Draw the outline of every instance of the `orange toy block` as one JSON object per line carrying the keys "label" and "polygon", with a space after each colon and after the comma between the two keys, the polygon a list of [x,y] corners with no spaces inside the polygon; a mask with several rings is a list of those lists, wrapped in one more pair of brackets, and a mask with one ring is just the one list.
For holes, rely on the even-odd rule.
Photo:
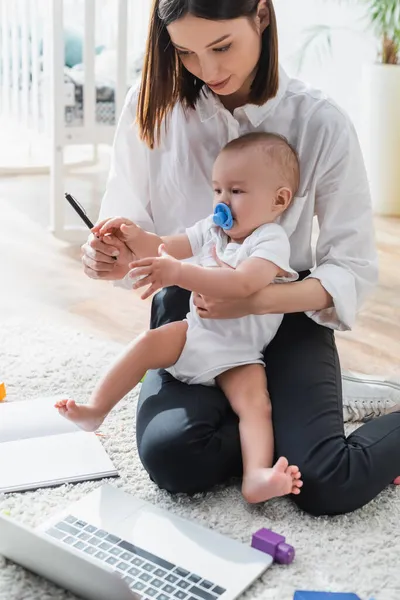
{"label": "orange toy block", "polygon": [[0,382],[0,402],[2,402],[6,397],[6,391],[5,384],[2,382]]}

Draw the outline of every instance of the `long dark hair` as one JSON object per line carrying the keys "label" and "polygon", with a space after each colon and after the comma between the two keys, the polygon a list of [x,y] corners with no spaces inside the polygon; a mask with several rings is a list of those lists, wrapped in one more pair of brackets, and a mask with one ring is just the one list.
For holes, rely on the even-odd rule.
{"label": "long dark hair", "polygon": [[[160,142],[161,124],[177,102],[181,102],[184,107],[194,108],[204,82],[196,78],[184,68],[175,49],[171,43],[167,29],[168,25],[188,14],[201,18],[212,20],[227,20],[242,17],[256,17],[259,0],[153,0],[141,86],[138,99],[137,118],[140,138],[151,148]],[[262,37],[262,47],[256,75],[250,91],[249,103],[261,105],[277,94],[279,74],[278,57],[278,40],[276,19],[272,0],[268,0],[269,18],[269,25],[265,30]]]}

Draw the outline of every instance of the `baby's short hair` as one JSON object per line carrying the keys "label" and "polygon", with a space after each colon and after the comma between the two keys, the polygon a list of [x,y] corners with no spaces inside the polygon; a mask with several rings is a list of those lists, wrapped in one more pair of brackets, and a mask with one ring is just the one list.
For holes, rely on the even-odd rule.
{"label": "baby's short hair", "polygon": [[283,182],[290,187],[293,196],[297,193],[300,183],[300,164],[298,155],[296,151],[284,136],[278,134],[266,132],[253,132],[244,135],[231,141],[224,147],[222,151],[231,150],[238,150],[258,147],[267,159],[271,159],[279,167]]}

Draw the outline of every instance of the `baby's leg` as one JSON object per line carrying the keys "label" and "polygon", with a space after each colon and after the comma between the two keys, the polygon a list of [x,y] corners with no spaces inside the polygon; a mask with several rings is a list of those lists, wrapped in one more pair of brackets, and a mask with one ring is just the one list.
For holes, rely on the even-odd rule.
{"label": "baby's leg", "polygon": [[93,431],[97,429],[114,406],[131,390],[138,384],[147,370],[170,367],[176,363],[181,354],[186,342],[187,321],[180,321],[167,324],[159,328],[145,332],[136,338],[118,358],[95,388],[87,405],[78,405],[72,400],[63,400],[55,404],[61,414],[73,421],[84,430]]}
{"label": "baby's leg", "polygon": [[242,492],[247,501],[254,503],[265,501],[273,497],[293,493],[298,494],[302,485],[299,469],[295,466],[289,466],[286,458],[280,458],[272,468],[274,449],[271,405],[267,387],[267,383],[264,366],[256,364],[251,364],[232,369],[220,375],[216,380],[230,402],[233,409],[239,417],[239,427],[242,451],[243,465],[243,479]]}

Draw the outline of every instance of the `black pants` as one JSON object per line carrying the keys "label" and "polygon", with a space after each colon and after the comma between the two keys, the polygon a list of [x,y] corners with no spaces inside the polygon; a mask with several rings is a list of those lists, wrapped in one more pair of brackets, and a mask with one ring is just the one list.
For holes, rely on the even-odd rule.
{"label": "black pants", "polygon": [[[346,439],[344,432],[340,366],[333,331],[314,322],[303,313],[286,315],[276,336],[265,352],[266,371],[272,408],[276,456],[284,456],[301,470],[304,483],[301,494],[292,498],[300,508],[314,515],[346,513],[361,507],[371,500],[400,474],[400,412],[381,417],[364,425]],[[176,380],[164,371],[148,373],[140,394],[137,417],[137,443],[141,461],[152,479],[158,486],[171,492],[194,493],[207,490],[214,486],[242,473],[242,462],[237,418],[220,389],[196,385],[189,386]],[[153,300],[151,327],[155,328],[169,322],[183,319],[188,312],[189,292],[173,287],[161,291]]]}

